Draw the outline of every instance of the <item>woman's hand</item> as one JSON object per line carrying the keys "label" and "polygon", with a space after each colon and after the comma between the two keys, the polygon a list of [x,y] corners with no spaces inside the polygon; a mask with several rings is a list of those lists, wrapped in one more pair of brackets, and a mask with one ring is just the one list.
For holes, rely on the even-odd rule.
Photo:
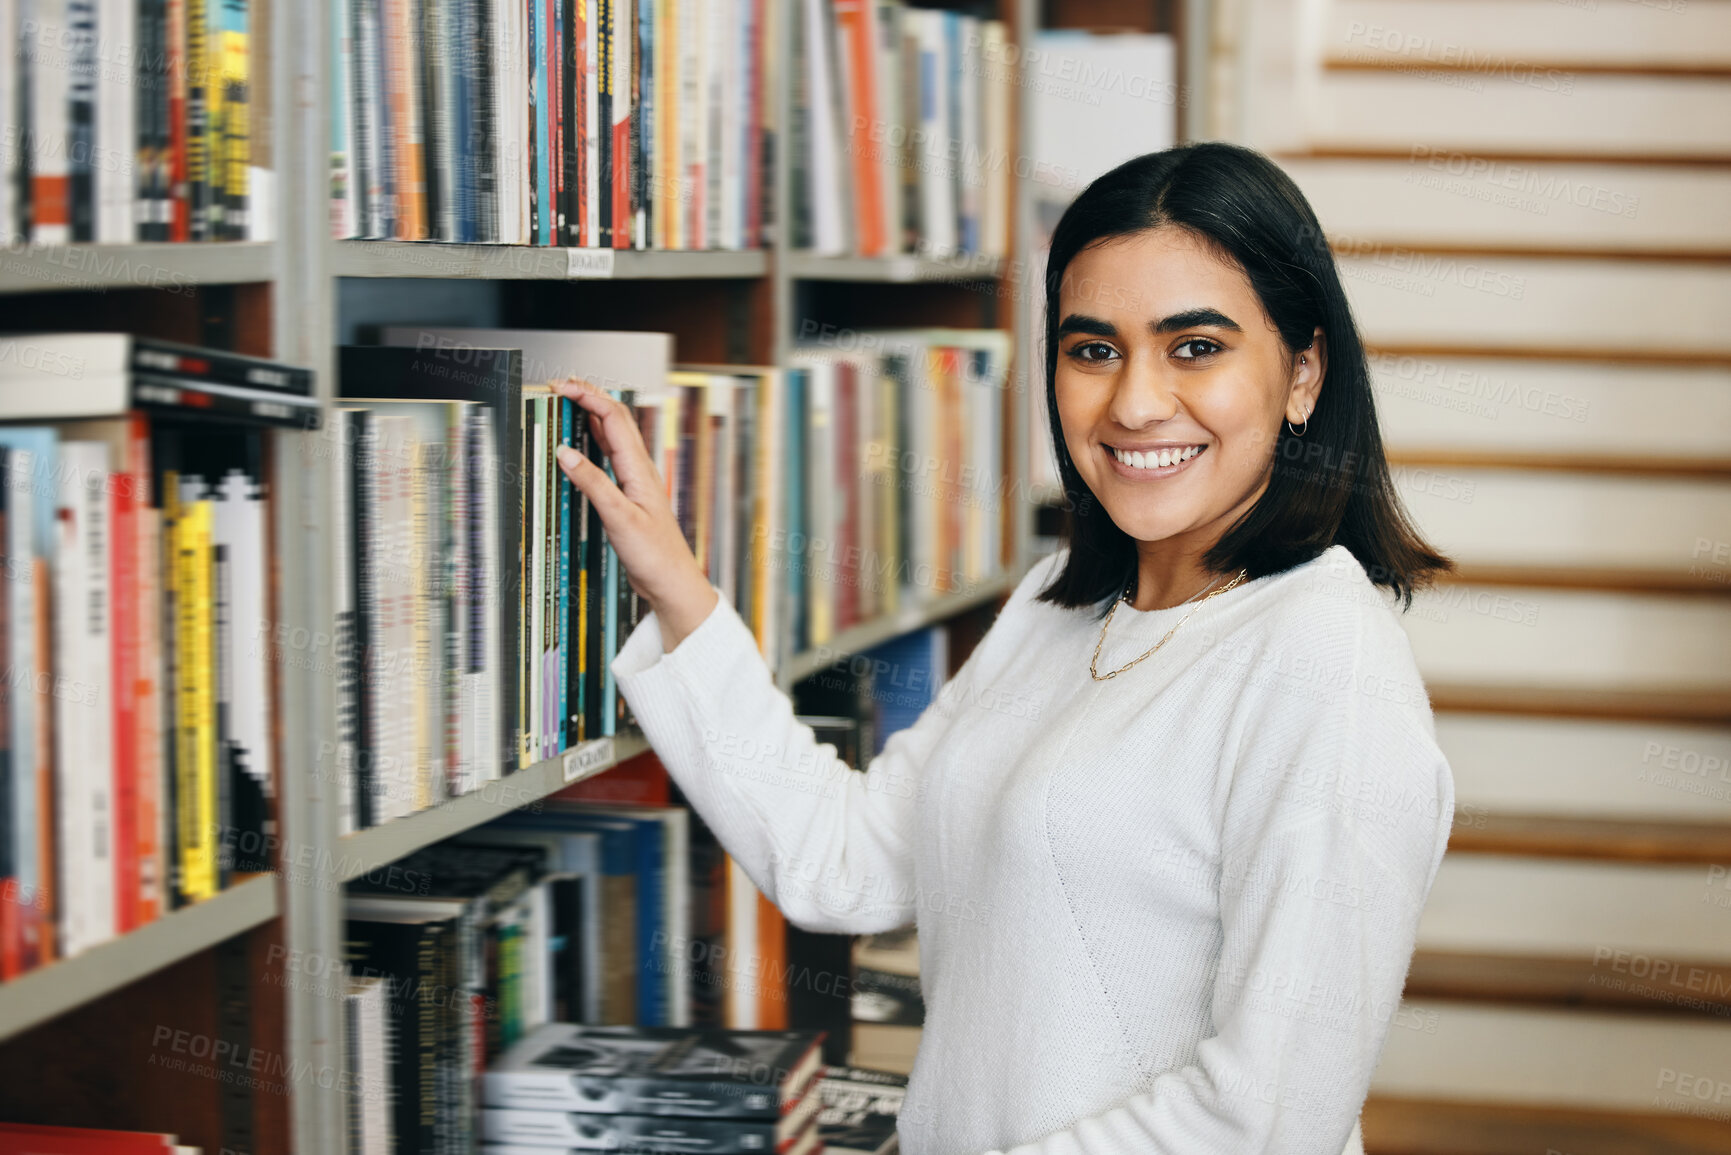
{"label": "woman's hand", "polygon": [[593,503],[631,584],[656,615],[665,651],[670,651],[708,616],[719,599],[684,539],[659,476],[643,442],[640,428],[628,407],[586,382],[569,381],[556,384],[555,391],[586,410],[596,442],[611,460],[617,485],[602,467],[573,448],[562,446],[556,451],[559,465],[568,478]]}

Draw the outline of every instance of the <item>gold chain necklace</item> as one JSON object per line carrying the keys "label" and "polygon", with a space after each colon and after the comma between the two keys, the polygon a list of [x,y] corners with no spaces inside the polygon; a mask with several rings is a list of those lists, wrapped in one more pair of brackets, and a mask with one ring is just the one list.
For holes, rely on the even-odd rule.
{"label": "gold chain necklace", "polygon": [[1097,661],[1106,636],[1108,627],[1119,605],[1129,601],[1128,592],[1120,596],[1108,613],[1090,663],[1090,673],[1094,680],[1103,681],[1113,678],[1143,661],[1159,650],[1192,615],[1208,600],[1233,588],[1245,578],[1248,568],[1242,570],[1225,585],[1205,595],[1193,610],[1170,629],[1152,648],[1122,667],[1102,674],[1097,671]]}

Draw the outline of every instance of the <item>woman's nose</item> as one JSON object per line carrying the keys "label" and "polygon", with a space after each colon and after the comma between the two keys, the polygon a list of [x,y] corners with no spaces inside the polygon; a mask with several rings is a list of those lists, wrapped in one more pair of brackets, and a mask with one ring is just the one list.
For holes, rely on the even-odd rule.
{"label": "woman's nose", "polygon": [[1126,429],[1137,429],[1171,418],[1177,411],[1176,390],[1153,358],[1133,355],[1128,358],[1115,386],[1109,408],[1109,415],[1115,423]]}

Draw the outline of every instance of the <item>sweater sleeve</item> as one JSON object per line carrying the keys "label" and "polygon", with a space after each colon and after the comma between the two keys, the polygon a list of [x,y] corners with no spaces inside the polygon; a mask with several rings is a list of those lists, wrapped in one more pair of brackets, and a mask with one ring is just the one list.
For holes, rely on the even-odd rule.
{"label": "sweater sleeve", "polygon": [[[1393,620],[1367,630],[1361,618],[1357,632],[1346,622],[1331,641],[1295,646],[1310,663],[1276,675],[1245,713],[1223,812],[1219,894],[1222,939],[1211,1004],[1213,1033],[1199,1044],[1194,1063],[1157,1074],[1146,1091],[1035,1142],[1012,1146],[1007,1155],[1188,1155],[1201,1151],[1339,1155],[1350,1139],[1389,1028],[1436,1029],[1399,1003],[1419,918],[1445,848],[1453,814],[1453,782],[1405,636]],[[1351,685],[1317,678],[1336,656]]]}
{"label": "sweater sleeve", "polygon": [[797,926],[818,932],[869,933],[909,925],[917,914],[913,845],[917,808],[927,786],[921,773],[929,753],[957,713],[958,692],[971,681],[984,640],[913,725],[892,735],[863,773],[847,767],[832,744],[818,742],[812,728],[796,720],[791,699],[777,687],[749,629],[723,596],[706,619],[667,654],[653,612],[639,623],[610,666],[648,741],[699,815],[762,892]]}

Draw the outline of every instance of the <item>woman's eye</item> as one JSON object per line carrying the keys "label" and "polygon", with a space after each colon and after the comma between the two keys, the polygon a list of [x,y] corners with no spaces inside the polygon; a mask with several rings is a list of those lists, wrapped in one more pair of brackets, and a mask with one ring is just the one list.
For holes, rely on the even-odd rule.
{"label": "woman's eye", "polygon": [[1075,346],[1070,350],[1070,355],[1074,358],[1085,363],[1097,364],[1111,358],[1114,354],[1111,347],[1101,342],[1092,341],[1082,343]]}
{"label": "woman's eye", "polygon": [[1176,347],[1180,350],[1197,346],[1203,347],[1200,351],[1189,355],[1181,355],[1178,359],[1195,359],[1220,351],[1223,347],[1206,338],[1190,338]]}

